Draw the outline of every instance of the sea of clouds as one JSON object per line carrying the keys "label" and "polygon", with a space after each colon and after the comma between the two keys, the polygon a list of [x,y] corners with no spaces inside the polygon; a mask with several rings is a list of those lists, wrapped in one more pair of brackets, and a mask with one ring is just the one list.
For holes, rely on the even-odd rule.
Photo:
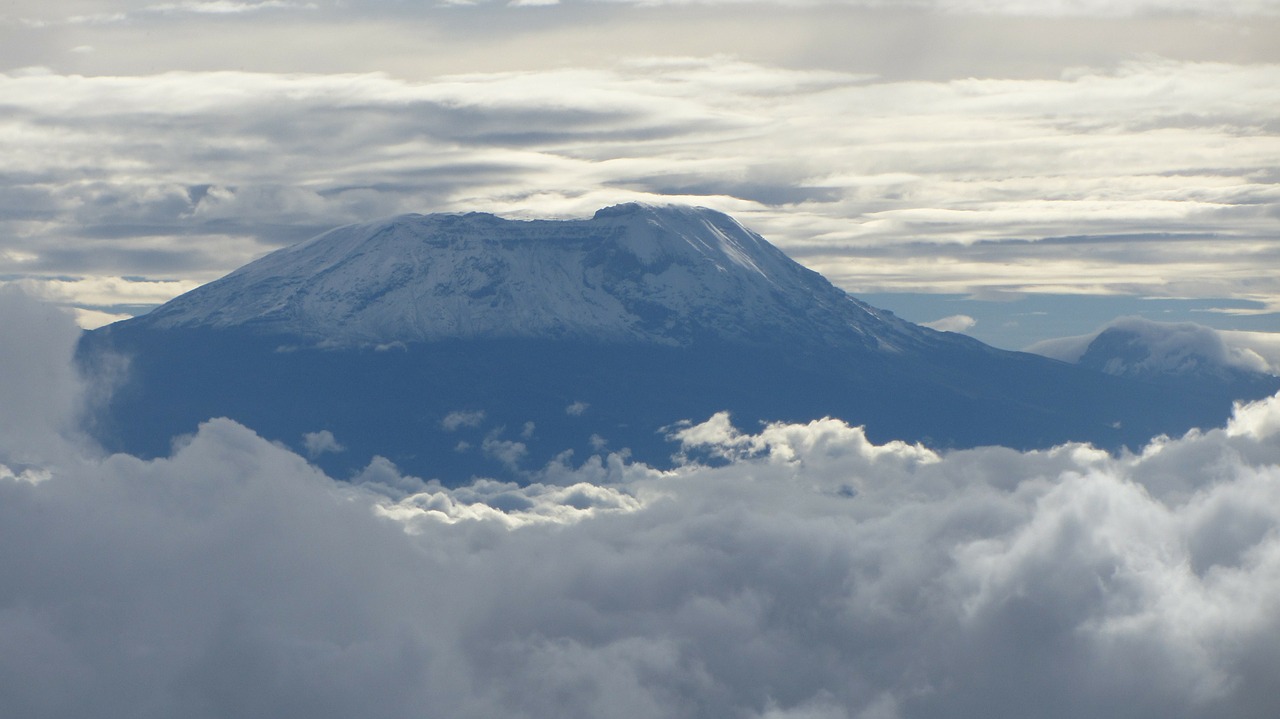
{"label": "sea of clouds", "polygon": [[943,453],[900,443],[872,445],[859,429],[834,420],[742,430],[721,414],[679,430],[672,448],[702,459],[663,473],[614,455],[550,465],[527,486],[484,481],[453,489],[404,475],[382,460],[347,482],[328,477],[300,456],[227,419],[212,419],[159,460],[104,455],[78,433],[75,417],[100,390],[76,376],[69,359],[78,331],[69,317],[10,291],[0,296],[0,715],[19,717],[770,717],[1268,717],[1280,714],[1274,683],[1280,662],[1280,396],[1241,407],[1227,426],[1153,441],[1141,453],[1112,456],[1082,444],[1026,453],[996,447]]}

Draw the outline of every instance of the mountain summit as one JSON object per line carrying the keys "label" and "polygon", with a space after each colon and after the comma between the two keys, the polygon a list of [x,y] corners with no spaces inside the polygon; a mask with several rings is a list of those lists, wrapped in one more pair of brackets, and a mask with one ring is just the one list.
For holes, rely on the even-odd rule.
{"label": "mountain summit", "polygon": [[920,327],[856,300],[722,213],[700,208],[627,204],[603,209],[587,220],[514,222],[487,214],[409,215],[336,229],[266,256],[139,317],[85,334],[79,352],[85,368],[129,366],[125,381],[94,420],[93,430],[106,447],[143,455],[164,455],[173,439],[213,416],[229,416],[274,439],[309,452],[331,472],[356,472],[378,454],[421,476],[461,482],[474,474],[522,479],[552,459],[625,449],[647,462],[663,465],[675,449],[662,428],[727,410],[742,428],[764,421],[804,421],[832,415],[863,426],[874,441],[902,439],[951,448],[994,443],[1027,449],[1078,439],[1113,448],[1224,421],[1234,400],[1219,388],[1163,387],[1027,354],[997,350],[965,336]]}
{"label": "mountain summit", "polygon": [[631,203],[602,209],[587,221],[513,221],[482,213],[402,216],[339,228],[297,245],[282,249],[170,302],[138,322],[154,328],[244,329],[348,347],[395,342],[416,343],[455,339],[542,338],[687,346],[699,338],[769,344],[783,339],[803,343],[890,345],[920,329],[853,299],[725,214],[706,209]]}

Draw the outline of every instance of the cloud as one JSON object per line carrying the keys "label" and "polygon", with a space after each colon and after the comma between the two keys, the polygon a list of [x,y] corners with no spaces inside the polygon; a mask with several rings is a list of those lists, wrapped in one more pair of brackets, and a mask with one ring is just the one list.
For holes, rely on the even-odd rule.
{"label": "cloud", "polygon": [[338,442],[332,432],[328,430],[321,430],[317,432],[310,432],[303,435],[303,446],[309,457],[314,458],[326,453],[344,452],[345,447]]}
{"label": "cloud", "polygon": [[663,473],[614,455],[553,462],[527,487],[481,479],[454,489],[404,475],[380,458],[351,482],[334,481],[297,455],[226,419],[210,420],[167,458],[101,457],[62,440],[31,443],[37,426],[54,438],[71,415],[82,383],[68,369],[72,322],[11,293],[0,296],[7,342],[0,385],[0,624],[0,713],[16,716],[332,716],[409,717],[429,707],[440,716],[792,717],[1101,716],[1160,717],[1275,716],[1280,629],[1280,396],[1240,407],[1227,427],[1155,440],[1140,453],[1113,456],[1082,444],[1026,453],[995,447],[943,453],[904,443],[874,444],[858,429],[833,420],[773,425],[745,434],[724,415],[678,429],[682,448],[711,458]]}
{"label": "cloud", "polygon": [[947,332],[962,332],[975,326],[978,322],[968,315],[958,314],[939,319],[931,322],[922,323],[925,326],[937,330]]}
{"label": "cloud", "polygon": [[0,452],[0,464],[39,466],[69,452],[73,442],[83,442],[76,429],[85,398],[84,388],[71,362],[71,354],[80,334],[71,314],[36,300],[16,288],[0,287]]}
{"label": "cloud", "polygon": [[580,416],[584,414],[589,407],[589,403],[581,401],[575,401],[565,407],[565,413],[571,416]]}
{"label": "cloud", "polygon": [[[1061,17],[1122,17],[1135,15],[1180,13],[1198,16],[1235,16],[1280,14],[1280,5],[1273,0],[1232,0],[1211,4],[1200,3],[1193,0],[1136,0],[1073,2],[1050,0],[912,0],[898,5],[910,11],[962,14]],[[235,1],[231,0],[190,0],[183,2],[152,3],[147,0],[134,0],[126,2],[80,2],[78,11],[53,14],[35,4],[18,3],[14,15],[36,25],[63,23],[72,24],[95,24],[144,20],[150,17],[184,13],[226,15],[250,14],[271,10],[346,10],[348,14],[365,15],[378,6],[376,2],[297,2],[290,0]],[[784,7],[849,7],[882,10],[895,7],[884,0],[774,0],[769,4]],[[649,6],[702,4],[709,5],[739,5],[745,0],[621,0],[621,4]],[[517,0],[499,3],[470,0],[447,0],[442,7],[500,5],[516,7],[555,5],[559,0]],[[597,0],[604,4],[619,4],[619,0]]]}
{"label": "cloud", "polygon": [[1062,361],[1071,363],[1075,363],[1083,356],[1089,345],[1102,330],[1084,335],[1048,339],[1037,342],[1027,347],[1026,351]]}
{"label": "cloud", "polygon": [[1261,366],[1263,371],[1280,377],[1280,333],[1270,332],[1254,332],[1234,330],[1218,330],[1219,334],[1232,353],[1248,359],[1244,361],[1250,366]]}
{"label": "cloud", "polygon": [[481,445],[481,450],[488,456],[496,459],[511,470],[515,471],[528,452],[527,445],[521,442],[501,439],[499,435],[501,431],[495,431],[486,436]]}
{"label": "cloud", "polygon": [[1273,110],[1280,65],[1139,58],[1108,67],[1071,69],[1057,76],[904,80],[822,68],[799,68],[718,56],[620,58],[607,65],[473,73],[408,80],[381,73],[169,72],[138,77],[15,72],[0,76],[7,164],[0,188],[0,276],[47,287],[75,306],[118,314],[144,296],[152,303],[332,225],[409,211],[489,210],[517,217],[580,217],[614,201],[690,201],[728,211],[810,266],[852,291],[1103,293],[1247,299],[1280,308],[1280,282],[1268,272],[1280,251],[1268,229],[1280,200],[1274,175]]}
{"label": "cloud", "polygon": [[1031,345],[1027,351],[1067,362],[1078,362],[1101,333],[1111,330],[1129,335],[1142,350],[1142,358],[1114,356],[1103,370],[1113,374],[1179,373],[1196,369],[1227,368],[1280,375],[1280,352],[1280,336],[1272,333],[1233,331],[1221,331],[1192,322],[1172,323],[1151,321],[1140,317],[1121,317],[1091,334],[1045,340]]}
{"label": "cloud", "polygon": [[441,421],[441,427],[448,431],[455,431],[463,427],[474,428],[479,426],[485,418],[486,414],[483,410],[459,410],[447,414]]}

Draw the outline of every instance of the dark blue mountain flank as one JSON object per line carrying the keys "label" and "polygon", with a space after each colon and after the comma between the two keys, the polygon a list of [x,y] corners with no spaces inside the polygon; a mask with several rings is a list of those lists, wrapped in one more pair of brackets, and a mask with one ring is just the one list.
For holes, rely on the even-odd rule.
{"label": "dark blue mountain flank", "polygon": [[93,419],[92,429],[107,448],[152,456],[167,453],[173,439],[213,416],[228,416],[301,451],[336,447],[302,438],[328,430],[343,448],[316,459],[338,475],[355,471],[378,454],[419,476],[457,483],[475,475],[517,478],[571,449],[573,461],[624,447],[645,461],[663,466],[675,449],[662,428],[727,409],[741,428],[767,421],[803,421],[831,415],[865,427],[873,440],[903,439],[946,448],[996,444],[1029,449],[1078,439],[1112,449],[1226,420],[1233,398],[1220,387],[1158,385],[1023,353],[997,350],[970,338],[914,325],[851,297],[724,214],[705,209],[628,204],[604,209],[586,221],[512,221],[485,214],[406,216],[340,228],[269,255],[142,316],[85,334],[79,360],[90,370],[126,359],[128,370],[120,387]]}

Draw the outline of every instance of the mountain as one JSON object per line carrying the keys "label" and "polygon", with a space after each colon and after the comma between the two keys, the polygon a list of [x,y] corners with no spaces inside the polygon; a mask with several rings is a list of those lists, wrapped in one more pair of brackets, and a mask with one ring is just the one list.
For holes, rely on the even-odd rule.
{"label": "mountain", "polygon": [[661,466],[674,450],[662,428],[727,410],[739,426],[834,416],[863,425],[874,440],[903,439],[956,448],[994,443],[1027,449],[1078,439],[1110,448],[1225,420],[1232,397],[1190,386],[1181,392],[1032,355],[998,350],[962,335],[930,330],[858,301],[722,213],[700,208],[628,204],[604,209],[585,221],[513,221],[486,214],[409,215],[339,228],[251,263],[141,316],[85,334],[78,355],[87,372],[127,366],[118,389],[93,418],[92,429],[106,447],[144,455],[165,454],[172,439],[212,416],[227,415],[278,441],[312,453],[330,472],[353,472],[378,454],[421,476],[461,482],[474,474],[517,478],[571,449],[577,462],[595,452],[623,449]]}
{"label": "mountain", "polygon": [[1027,350],[1108,374],[1166,386],[1172,389],[1189,386],[1212,387],[1221,392],[1235,397],[1262,396],[1280,391],[1280,380],[1265,357],[1238,340],[1238,336],[1250,333],[1225,333],[1191,322],[1158,322],[1139,317],[1121,317],[1093,334],[1042,341]]}
{"label": "mountain", "polygon": [[343,227],[279,251],[170,302],[134,323],[156,329],[245,329],[333,347],[351,348],[397,342],[418,343],[455,339],[548,338],[613,343],[689,346],[700,339],[766,344],[784,339],[805,344],[889,345],[918,338],[919,328],[854,300],[724,214],[690,208],[658,208],[632,204],[602,209],[589,221],[509,221],[482,212],[459,215],[406,215],[379,222]]}

